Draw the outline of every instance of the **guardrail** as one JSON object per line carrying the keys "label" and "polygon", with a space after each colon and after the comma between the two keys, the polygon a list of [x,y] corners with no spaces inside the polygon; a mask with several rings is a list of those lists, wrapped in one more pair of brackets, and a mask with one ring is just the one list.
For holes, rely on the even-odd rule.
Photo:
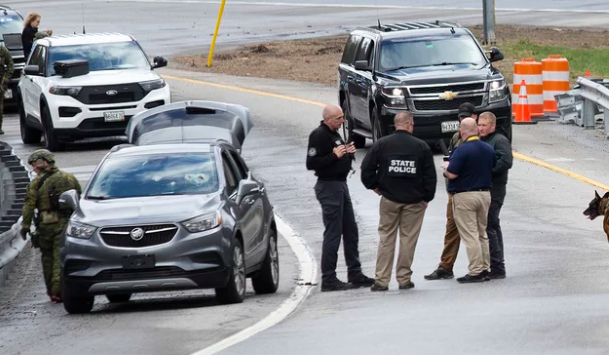
{"label": "guardrail", "polygon": [[27,170],[15,153],[12,147],[6,143],[0,141],[0,181],[3,185],[0,189],[0,287],[4,285],[9,273],[15,264],[15,260],[29,244],[29,240],[25,241],[19,235],[22,211],[27,185],[30,180]]}
{"label": "guardrail", "polygon": [[583,104],[581,116],[584,128],[587,129],[596,129],[594,116],[602,111],[604,114],[604,124],[605,133],[609,138],[609,89],[604,85],[582,77],[579,77],[577,81],[581,88],[580,96],[583,100]]}

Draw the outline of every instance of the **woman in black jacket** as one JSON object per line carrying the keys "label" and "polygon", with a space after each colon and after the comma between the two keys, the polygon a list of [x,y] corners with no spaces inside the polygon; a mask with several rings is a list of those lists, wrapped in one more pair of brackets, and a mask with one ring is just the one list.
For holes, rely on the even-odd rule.
{"label": "woman in black jacket", "polygon": [[24,58],[27,60],[31,51],[35,36],[38,31],[38,28],[40,24],[41,15],[37,13],[30,13],[27,17],[24,22],[24,28],[22,34],[22,43],[24,54]]}

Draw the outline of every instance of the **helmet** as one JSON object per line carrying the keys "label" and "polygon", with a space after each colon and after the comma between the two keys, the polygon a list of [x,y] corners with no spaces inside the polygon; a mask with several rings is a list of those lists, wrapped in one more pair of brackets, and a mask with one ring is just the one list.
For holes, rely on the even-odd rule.
{"label": "helmet", "polygon": [[51,152],[45,149],[41,149],[34,152],[29,156],[28,161],[29,164],[33,164],[36,160],[42,159],[46,161],[50,164],[54,164],[55,163],[54,156]]}

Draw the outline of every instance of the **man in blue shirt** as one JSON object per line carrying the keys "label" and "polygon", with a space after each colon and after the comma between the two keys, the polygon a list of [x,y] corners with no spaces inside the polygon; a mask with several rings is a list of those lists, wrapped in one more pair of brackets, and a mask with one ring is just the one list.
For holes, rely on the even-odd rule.
{"label": "man in blue shirt", "polygon": [[486,232],[488,211],[490,204],[490,190],[492,183],[492,170],[496,163],[496,157],[494,149],[487,143],[480,141],[476,121],[471,118],[466,118],[461,123],[459,129],[463,142],[451,155],[449,162],[443,163],[444,176],[449,179],[447,193],[452,194],[454,218],[461,238],[466,246],[469,263],[469,273],[463,277],[457,279],[458,282],[464,283],[488,281],[488,270],[490,266],[489,244]]}

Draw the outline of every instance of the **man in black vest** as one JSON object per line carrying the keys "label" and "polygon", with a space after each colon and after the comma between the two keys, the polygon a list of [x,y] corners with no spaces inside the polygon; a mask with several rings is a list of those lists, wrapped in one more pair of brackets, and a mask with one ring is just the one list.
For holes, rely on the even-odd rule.
{"label": "man in black vest", "polygon": [[[344,121],[344,115],[341,108],[335,105],[326,105],[323,110],[323,121],[309,136],[308,150],[306,164],[307,170],[314,170],[318,180],[315,186],[316,196],[322,207],[323,222],[325,227],[324,233],[321,265],[322,277],[321,292],[330,291],[345,290],[357,287],[371,287],[375,281],[362,273],[359,257],[358,246],[359,235],[352,204],[346,179],[350,171],[354,153],[356,149],[353,143],[346,144],[337,132]],[[343,237],[346,263],[348,267],[348,283],[344,283],[337,278],[336,269],[341,236]]]}

